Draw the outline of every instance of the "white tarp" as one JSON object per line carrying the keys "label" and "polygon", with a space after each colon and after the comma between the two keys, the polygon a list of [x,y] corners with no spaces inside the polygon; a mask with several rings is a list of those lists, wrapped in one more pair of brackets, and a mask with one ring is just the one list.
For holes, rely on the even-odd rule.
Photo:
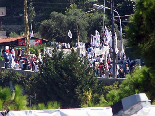
{"label": "white tarp", "polygon": [[[123,107],[124,107],[124,111],[123,109],[119,112],[118,113],[113,115],[112,107],[92,107],[82,108],[64,109],[60,109],[42,110],[34,110],[16,111],[10,111],[5,115],[2,114],[5,112],[0,112],[0,116],[155,116],[155,105],[147,104],[149,103],[147,97],[142,94],[138,94],[141,96],[135,95],[129,96],[129,98],[132,98],[128,101],[126,101],[128,97],[127,97],[122,100],[126,100],[122,103],[125,103]],[[134,99],[136,100],[131,103],[129,103],[131,99],[134,100]],[[118,105],[115,107],[119,107]],[[134,102],[137,101],[138,103]],[[131,107],[128,106],[132,105],[131,106]]]}
{"label": "white tarp", "polygon": [[[45,110],[34,110],[18,111],[9,111],[7,115],[5,116],[112,116],[112,111],[111,107],[87,107],[89,108],[84,108],[68,109],[61,109]],[[0,116],[4,116],[2,115],[0,114]]]}
{"label": "white tarp", "polygon": [[130,116],[155,116],[155,105],[150,105],[152,106],[144,107],[140,110],[134,114]]}

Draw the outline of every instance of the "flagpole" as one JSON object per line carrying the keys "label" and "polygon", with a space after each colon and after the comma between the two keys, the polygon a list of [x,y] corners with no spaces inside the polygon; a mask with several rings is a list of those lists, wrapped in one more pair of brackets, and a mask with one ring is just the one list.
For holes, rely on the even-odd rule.
{"label": "flagpole", "polygon": [[[104,30],[104,26],[105,14],[105,6],[103,9],[103,35],[105,33]],[[105,5],[105,0],[104,1],[104,7]],[[104,38],[104,35],[103,36]]]}
{"label": "flagpole", "polygon": [[120,35],[121,47],[121,59],[123,56],[123,47],[122,34],[122,30],[121,19],[119,14],[115,9],[114,12],[118,15],[120,26]]}
{"label": "flagpole", "polygon": [[113,78],[115,78],[115,45],[114,32],[114,9],[113,11],[114,2],[115,1],[111,0],[111,11],[112,19],[111,17],[112,27],[112,40],[113,54]]}
{"label": "flagpole", "polygon": [[80,56],[80,52],[79,43],[79,28],[77,23],[77,44],[78,44],[77,48],[78,52],[78,56]]}
{"label": "flagpole", "polygon": [[27,4],[27,0],[24,0],[24,16],[25,30],[26,38],[25,39],[26,53],[28,56],[30,54],[29,47],[29,30],[28,21],[28,17]]}

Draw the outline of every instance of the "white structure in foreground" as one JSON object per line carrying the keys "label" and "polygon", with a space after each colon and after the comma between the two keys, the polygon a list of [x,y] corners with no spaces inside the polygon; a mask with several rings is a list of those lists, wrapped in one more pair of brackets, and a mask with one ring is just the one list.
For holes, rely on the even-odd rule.
{"label": "white structure in foreground", "polygon": [[[128,97],[126,97],[124,98],[115,104],[110,107],[94,107],[82,108],[64,109],[60,109],[42,110],[35,110],[17,111],[10,111],[5,115],[8,116],[155,116],[155,106],[153,105],[151,105],[150,101],[147,97],[145,93],[142,93],[138,94],[132,95]],[[0,112],[0,116],[4,116],[3,114],[6,112]]]}
{"label": "white structure in foreground", "polygon": [[123,98],[123,99],[111,106],[113,114],[113,116],[153,116],[153,113],[155,116],[155,106],[152,106],[151,104],[151,100],[148,99],[145,93],[141,93],[139,94],[131,95],[131,96]]}
{"label": "white structure in foreground", "polygon": [[[9,111],[7,115],[5,116],[112,116],[112,111],[111,107],[89,107],[87,108],[83,108],[67,109],[57,109],[53,110],[55,109],[51,110],[36,110],[20,111]],[[2,115],[0,114],[0,116],[4,116]]]}

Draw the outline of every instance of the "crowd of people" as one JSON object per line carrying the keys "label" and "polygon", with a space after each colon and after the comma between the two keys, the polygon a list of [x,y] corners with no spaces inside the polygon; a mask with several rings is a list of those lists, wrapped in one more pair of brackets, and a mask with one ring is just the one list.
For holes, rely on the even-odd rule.
{"label": "crowd of people", "polygon": [[125,54],[124,53],[122,58],[119,52],[117,55],[116,53],[115,68],[113,68],[113,61],[112,57],[113,53],[111,52],[110,51],[108,55],[103,54],[97,55],[95,55],[95,48],[93,47],[89,47],[88,49],[87,47],[87,52],[88,66],[93,68],[94,72],[94,76],[97,77],[109,78],[113,77],[113,69],[115,69],[115,77],[118,78],[125,78],[125,75],[131,72],[132,72],[136,65],[137,65],[141,68],[140,62],[138,62],[135,60],[130,60],[129,58],[127,59]]}
{"label": "crowd of people", "polygon": [[[78,47],[78,43],[74,43],[76,44],[73,46],[69,43],[65,43],[55,42],[51,42],[51,46],[54,46],[55,44],[56,48],[61,49],[69,49],[74,47]],[[81,46],[86,43],[79,42],[79,46]]]}
{"label": "crowd of people", "polygon": [[[92,68],[93,68],[95,77],[99,77],[108,78],[113,77],[113,69],[116,69],[115,70],[115,77],[118,78],[125,78],[125,75],[129,73],[134,69],[136,64],[138,64],[140,68],[140,62],[137,62],[134,60],[127,59],[125,54],[125,52],[121,58],[121,54],[119,52],[116,54],[115,67],[116,68],[113,68],[113,58],[112,60],[113,51],[107,47],[109,49],[104,49],[102,48],[106,47],[104,46],[101,48],[97,48],[91,45],[86,46],[85,43],[80,42],[79,45],[80,50],[80,54],[79,55],[88,59],[88,66]],[[38,64],[38,63],[42,62],[42,57],[40,53],[38,57],[37,57],[34,55],[29,56],[25,56],[24,51],[24,49],[19,49],[21,48],[16,49],[12,48],[14,49],[6,49],[2,51],[3,56],[5,60],[5,68],[19,69],[24,70],[30,70],[38,72],[39,71]],[[70,49],[70,44],[68,43],[51,43],[51,45],[53,45],[55,44],[57,48],[66,49]],[[99,53],[97,53],[97,49],[100,50],[103,49],[99,55]],[[75,46],[77,49],[78,44],[76,42]]]}
{"label": "crowd of people", "polygon": [[[113,77],[113,56],[113,51],[111,47],[110,48],[108,46],[104,46],[101,48],[100,46],[98,47],[95,46],[90,43],[91,44],[86,45],[85,43],[79,42],[80,53],[79,55],[88,59],[88,65],[89,67],[93,68],[94,72],[94,76],[97,77],[109,78]],[[141,69],[141,63],[136,61],[137,60],[131,60],[128,58],[126,58],[126,54],[124,53],[123,53],[122,57],[120,52],[117,52],[115,62],[115,77],[118,78],[125,78],[125,75],[131,72],[132,72],[136,65],[138,65]],[[70,44],[68,43],[55,43],[55,44],[57,48],[68,49],[70,48]],[[107,50],[109,50],[105,52],[105,49],[103,50],[101,54],[97,54],[97,49],[103,49],[105,47],[109,48]],[[77,49],[78,44],[77,42],[74,47],[76,47]],[[84,48],[86,50],[83,50],[83,46]],[[108,55],[105,55],[106,54]]]}
{"label": "crowd of people", "polygon": [[23,70],[30,70],[38,72],[39,71],[38,62],[42,61],[41,60],[41,57],[37,58],[35,55],[27,56],[24,54],[24,49],[19,48],[17,49],[11,48],[13,49],[6,49],[2,51],[2,56],[3,56],[5,61],[4,66],[6,68],[16,69]]}

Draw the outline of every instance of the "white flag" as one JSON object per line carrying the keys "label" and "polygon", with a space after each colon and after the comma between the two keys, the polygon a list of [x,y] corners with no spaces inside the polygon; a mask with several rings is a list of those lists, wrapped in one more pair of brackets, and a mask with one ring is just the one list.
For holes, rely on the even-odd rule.
{"label": "white flag", "polygon": [[108,39],[109,37],[109,42],[111,48],[112,46],[112,32],[110,30],[109,34]]}
{"label": "white flag", "polygon": [[72,38],[72,34],[70,30],[69,29],[68,35],[70,39]]}
{"label": "white flag", "polygon": [[95,33],[96,43],[96,47],[99,47],[100,45],[100,35],[98,31],[96,29]]}
{"label": "white flag", "polygon": [[117,54],[119,51],[117,45],[117,35],[115,31],[115,53]]}
{"label": "white flag", "polygon": [[30,38],[34,37],[32,26],[32,23],[31,26]]}
{"label": "white flag", "polygon": [[112,39],[111,32],[110,33],[105,25],[105,36],[106,38],[105,45],[109,45],[109,43],[111,48],[112,44],[111,46]]}

